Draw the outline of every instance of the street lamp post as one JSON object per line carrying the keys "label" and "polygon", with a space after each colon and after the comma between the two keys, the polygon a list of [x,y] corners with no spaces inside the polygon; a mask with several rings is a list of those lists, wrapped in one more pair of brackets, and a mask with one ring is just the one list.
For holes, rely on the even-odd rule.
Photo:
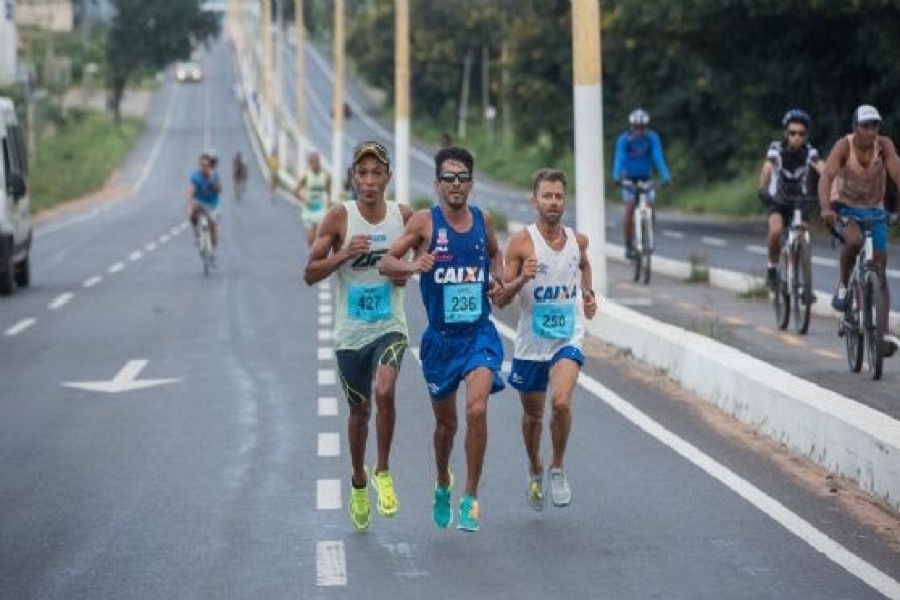
{"label": "street lamp post", "polygon": [[396,106],[395,121],[395,197],[398,203],[409,204],[410,150],[410,76],[409,17],[409,0],[396,0],[395,45],[395,102]]}
{"label": "street lamp post", "polygon": [[295,0],[295,85],[296,109],[295,117],[298,139],[298,173],[302,173],[303,165],[303,159],[305,152],[305,143],[307,132],[307,123],[305,89],[305,27],[303,11],[303,0]]}
{"label": "street lamp post", "polygon": [[595,291],[601,294],[606,294],[605,223],[604,172],[603,143],[600,24],[600,11],[599,0],[572,0],[573,60],[575,143],[576,223],[578,229],[591,237],[588,255],[592,268]]}
{"label": "street lamp post", "polygon": [[[344,114],[344,0],[335,0],[334,11],[334,45],[333,49],[334,57],[334,85],[333,100],[332,167],[332,180],[337,181],[342,181],[344,177],[341,162],[343,138]],[[333,202],[339,202],[340,198],[341,186],[337,185],[331,185]]]}

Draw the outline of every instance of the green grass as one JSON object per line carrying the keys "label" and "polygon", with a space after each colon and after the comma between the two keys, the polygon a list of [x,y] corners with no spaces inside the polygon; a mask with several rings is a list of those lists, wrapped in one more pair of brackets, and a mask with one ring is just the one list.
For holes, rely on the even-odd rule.
{"label": "green grass", "polygon": [[706,213],[739,216],[749,216],[763,213],[763,207],[757,198],[756,191],[757,186],[755,174],[749,174],[731,181],[687,188],[683,190],[676,188],[669,192],[664,190],[659,194],[663,205],[689,212]]}
{"label": "green grass", "polygon": [[116,127],[105,113],[72,111],[51,138],[43,140],[38,146],[36,160],[30,172],[30,197],[34,211],[46,209],[97,190],[117,167],[142,130],[142,123],[139,119],[124,117],[120,126]]}

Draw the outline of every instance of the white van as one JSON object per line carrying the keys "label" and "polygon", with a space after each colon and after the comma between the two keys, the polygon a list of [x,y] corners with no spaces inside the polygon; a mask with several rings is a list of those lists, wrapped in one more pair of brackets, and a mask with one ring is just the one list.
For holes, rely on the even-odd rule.
{"label": "white van", "polygon": [[2,146],[2,161],[0,161],[0,295],[10,295],[17,286],[26,287],[30,284],[30,250],[32,239],[32,226],[26,180],[28,171],[27,151],[24,133],[19,125],[12,99],[0,96],[0,146]]}

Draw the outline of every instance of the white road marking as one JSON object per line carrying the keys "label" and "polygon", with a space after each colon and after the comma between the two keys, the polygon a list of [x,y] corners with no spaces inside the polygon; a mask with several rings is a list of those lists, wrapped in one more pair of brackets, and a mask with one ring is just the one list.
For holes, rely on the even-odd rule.
{"label": "white road marking", "polygon": [[837,259],[821,257],[817,256],[811,256],[811,262],[818,265],[837,268],[839,264]]}
{"label": "white road marking", "polygon": [[672,230],[663,230],[662,233],[663,236],[673,239],[684,239],[685,235],[683,232]]}
{"label": "white road marking", "polygon": [[172,117],[176,94],[171,93],[168,106],[160,132],[152,148],[149,156],[145,162],[141,174],[132,189],[134,193],[139,193],[144,183],[149,175],[155,168],[155,163],[162,148],[163,142],[166,140],[167,132],[171,131],[170,122]]}
{"label": "white road marking", "polygon": [[132,252],[129,257],[129,260],[133,262],[141,259],[143,255],[142,251],[137,250],[137,251]]}
{"label": "white road marking", "polygon": [[332,324],[332,316],[330,315],[320,315],[318,321],[319,325],[322,326],[331,326]]}
{"label": "white road marking", "polygon": [[91,288],[100,283],[104,279],[100,276],[94,276],[89,278],[83,282],[83,288]]}
{"label": "white road marking", "polygon": [[325,303],[327,302],[330,303],[332,299],[332,295],[330,291],[320,291],[319,294],[319,298],[320,302]]}
{"label": "white road marking", "polygon": [[322,361],[326,361],[330,360],[334,358],[334,350],[330,347],[318,347],[318,360]]}
{"label": "white road marking", "polygon": [[158,239],[158,240],[160,244],[164,244],[168,242],[170,238],[171,237],[167,234],[162,234]]}
{"label": "white road marking", "polygon": [[318,397],[318,416],[338,416],[338,402],[336,397]]}
{"label": "white road marking", "polygon": [[317,500],[316,505],[318,510],[335,510],[340,509],[342,505],[341,498],[341,481],[338,479],[319,479],[317,482]]}
{"label": "white road marking", "polygon": [[331,285],[330,281],[326,279],[326,280],[321,281],[318,285],[319,289],[323,291],[328,291],[331,289]]}
{"label": "white road marking", "polygon": [[325,385],[334,385],[336,382],[336,375],[334,369],[319,369],[317,379],[318,377],[318,385],[322,386]]}
{"label": "white road marking", "polygon": [[66,387],[113,394],[149,388],[179,382],[182,378],[152,379],[137,379],[149,362],[146,358],[128,361],[111,380],[107,380],[80,382],[68,382],[61,384]]}
{"label": "white road marking", "polygon": [[[882,594],[890,598],[900,598],[900,583],[850,551],[820,531],[772,497],[658,423],[583,371],[578,380],[578,385],[604,402],[633,424],[714,478],[817,551]],[[513,340],[516,333],[512,328],[492,318],[499,332],[508,339]]]}
{"label": "white road marking", "polygon": [[886,273],[888,277],[896,278],[900,278],[900,270],[888,269],[887,268]]}
{"label": "white road marking", "polygon": [[708,236],[701,237],[701,242],[705,244],[718,247],[722,247],[727,246],[727,241],[721,238],[710,237]]}
{"label": "white road marking", "polygon": [[322,303],[324,304],[319,304],[319,306],[318,310],[320,314],[331,314],[333,309],[332,305],[330,304],[326,304]]}
{"label": "white road marking", "polygon": [[758,245],[748,245],[744,248],[749,252],[754,254],[763,255],[768,255],[768,250],[766,247]]}
{"label": "white road marking", "polygon": [[70,301],[75,295],[69,291],[58,296],[46,307],[50,310],[57,310],[62,307]]}
{"label": "white road marking", "polygon": [[119,272],[123,270],[125,265],[121,262],[117,262],[109,267],[108,271],[110,274],[114,274]]}
{"label": "white road marking", "polygon": [[182,229],[178,226],[173,226],[170,230],[170,235],[175,236],[181,233]]}
{"label": "white road marking", "polygon": [[335,432],[321,432],[318,434],[317,447],[317,453],[319,457],[335,457],[340,456],[340,443],[339,434]]}
{"label": "white road marking", "polygon": [[10,327],[5,331],[5,335],[9,337],[15,336],[21,333],[36,323],[36,318],[27,318]]}
{"label": "white road marking", "polygon": [[340,541],[319,541],[316,545],[316,586],[321,587],[338,587],[347,585],[347,574],[344,544]]}
{"label": "white road marking", "polygon": [[146,252],[151,252],[153,251],[157,248],[157,244],[154,242],[150,242],[144,248]]}
{"label": "white road marking", "polygon": [[318,331],[318,341],[329,341],[333,339],[333,331],[330,329],[322,329]]}

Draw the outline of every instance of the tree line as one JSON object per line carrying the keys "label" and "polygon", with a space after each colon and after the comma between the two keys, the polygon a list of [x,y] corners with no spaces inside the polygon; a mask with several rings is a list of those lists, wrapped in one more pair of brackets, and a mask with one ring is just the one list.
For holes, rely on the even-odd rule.
{"label": "tree line", "polygon": [[[883,113],[885,134],[900,130],[900,71],[895,62],[900,53],[900,4],[894,0],[604,0],[601,5],[604,124],[608,149],[634,107],[643,106],[663,138],[677,179],[691,184],[726,180],[742,174],[761,161],[768,141],[779,134],[781,115],[790,107],[805,108],[814,117],[810,140],[825,153],[834,141],[849,130],[851,113],[859,103],[872,103]],[[484,122],[483,103],[496,108],[498,129],[522,144],[546,144],[551,157],[571,152],[573,141],[571,6],[570,0],[458,0],[441,3],[425,0],[410,0],[413,115],[456,129],[461,107],[468,105],[468,126],[478,127]],[[394,87],[394,2],[386,0],[349,0],[347,57],[370,84],[389,91]],[[310,29],[327,30],[331,25],[324,20],[308,23]]]}

